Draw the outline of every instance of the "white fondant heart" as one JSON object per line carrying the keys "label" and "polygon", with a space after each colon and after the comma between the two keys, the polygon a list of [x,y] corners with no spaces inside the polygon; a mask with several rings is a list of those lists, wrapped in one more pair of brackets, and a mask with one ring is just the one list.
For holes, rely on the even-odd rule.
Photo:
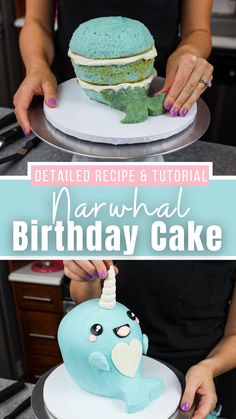
{"label": "white fondant heart", "polygon": [[142,356],[142,343],[137,339],[133,339],[130,344],[124,343],[119,343],[113,348],[112,353],[112,359],[113,363],[119,372],[123,375],[130,377],[134,377],[136,373],[140,363]]}

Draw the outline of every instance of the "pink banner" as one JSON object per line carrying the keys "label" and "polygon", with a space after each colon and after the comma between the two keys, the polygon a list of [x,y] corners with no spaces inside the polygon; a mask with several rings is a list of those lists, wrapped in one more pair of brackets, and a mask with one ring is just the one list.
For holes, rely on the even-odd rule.
{"label": "pink banner", "polygon": [[155,163],[151,164],[133,163],[126,163],[114,164],[108,163],[88,164],[84,163],[76,164],[44,164],[40,165],[31,163],[31,180],[33,186],[146,186],[207,186],[209,181],[211,165],[207,163],[201,164],[171,164],[165,163],[161,164]]}

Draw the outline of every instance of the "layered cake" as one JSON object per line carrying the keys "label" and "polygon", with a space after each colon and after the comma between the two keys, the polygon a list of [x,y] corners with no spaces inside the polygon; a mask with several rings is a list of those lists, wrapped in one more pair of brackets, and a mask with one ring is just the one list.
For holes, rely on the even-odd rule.
{"label": "layered cake", "polygon": [[142,333],[138,318],[126,307],[116,301],[116,282],[114,268],[110,267],[107,280],[105,280],[101,298],[87,301],[77,306],[66,315],[61,322],[58,333],[58,340],[64,363],[74,383],[88,392],[101,396],[123,400],[125,404],[127,413],[134,413],[146,408],[151,401],[161,396],[163,389],[163,382],[161,377],[144,377],[142,371],[143,355],[147,354],[148,344],[148,337]]}
{"label": "layered cake", "polygon": [[90,20],[80,25],[74,33],[70,42],[69,50],[68,54],[71,59],[79,85],[83,88],[86,94],[92,99],[125,112],[126,115],[121,122],[126,123],[133,123],[142,122],[152,115],[156,116],[164,113],[163,103],[166,95],[162,94],[154,97],[148,97],[148,90],[151,83],[156,74],[154,67],[154,60],[157,55],[153,37],[145,25],[136,20],[118,16],[112,17],[103,17]]}

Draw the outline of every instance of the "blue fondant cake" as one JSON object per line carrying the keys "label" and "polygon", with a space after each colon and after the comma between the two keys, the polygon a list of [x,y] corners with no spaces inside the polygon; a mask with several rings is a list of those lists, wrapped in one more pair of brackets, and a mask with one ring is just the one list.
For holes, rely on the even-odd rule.
{"label": "blue fondant cake", "polygon": [[142,333],[137,317],[127,307],[115,301],[115,275],[114,270],[112,266],[104,283],[101,299],[92,299],[77,306],[66,315],[61,322],[58,333],[58,339],[60,348],[65,365],[74,382],[89,392],[102,396],[120,399],[125,402],[127,413],[133,413],[142,410],[154,399],[162,395],[163,385],[161,377],[142,377],[142,357],[148,350],[148,337]]}

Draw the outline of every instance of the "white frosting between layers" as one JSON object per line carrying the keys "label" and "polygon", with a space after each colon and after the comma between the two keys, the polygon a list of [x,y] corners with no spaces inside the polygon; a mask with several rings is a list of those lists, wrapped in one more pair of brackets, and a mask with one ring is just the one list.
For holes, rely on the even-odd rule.
{"label": "white frosting between layers", "polygon": [[73,60],[74,64],[88,66],[100,66],[119,65],[123,65],[131,63],[141,59],[148,60],[153,59],[157,56],[157,52],[155,47],[153,44],[153,47],[149,50],[140,54],[132,56],[119,58],[101,59],[93,59],[82,56],[78,54],[74,53],[69,49],[68,54],[69,57]]}
{"label": "white frosting between layers", "polygon": [[78,77],[77,78],[79,84],[82,88],[92,90],[97,92],[101,92],[101,91],[110,89],[114,91],[118,91],[123,88],[124,89],[126,89],[130,87],[134,88],[135,87],[144,87],[151,83],[152,81],[156,76],[157,74],[155,69],[152,74],[147,78],[139,82],[127,83],[123,83],[116,85],[98,85],[89,83],[82,80]]}

